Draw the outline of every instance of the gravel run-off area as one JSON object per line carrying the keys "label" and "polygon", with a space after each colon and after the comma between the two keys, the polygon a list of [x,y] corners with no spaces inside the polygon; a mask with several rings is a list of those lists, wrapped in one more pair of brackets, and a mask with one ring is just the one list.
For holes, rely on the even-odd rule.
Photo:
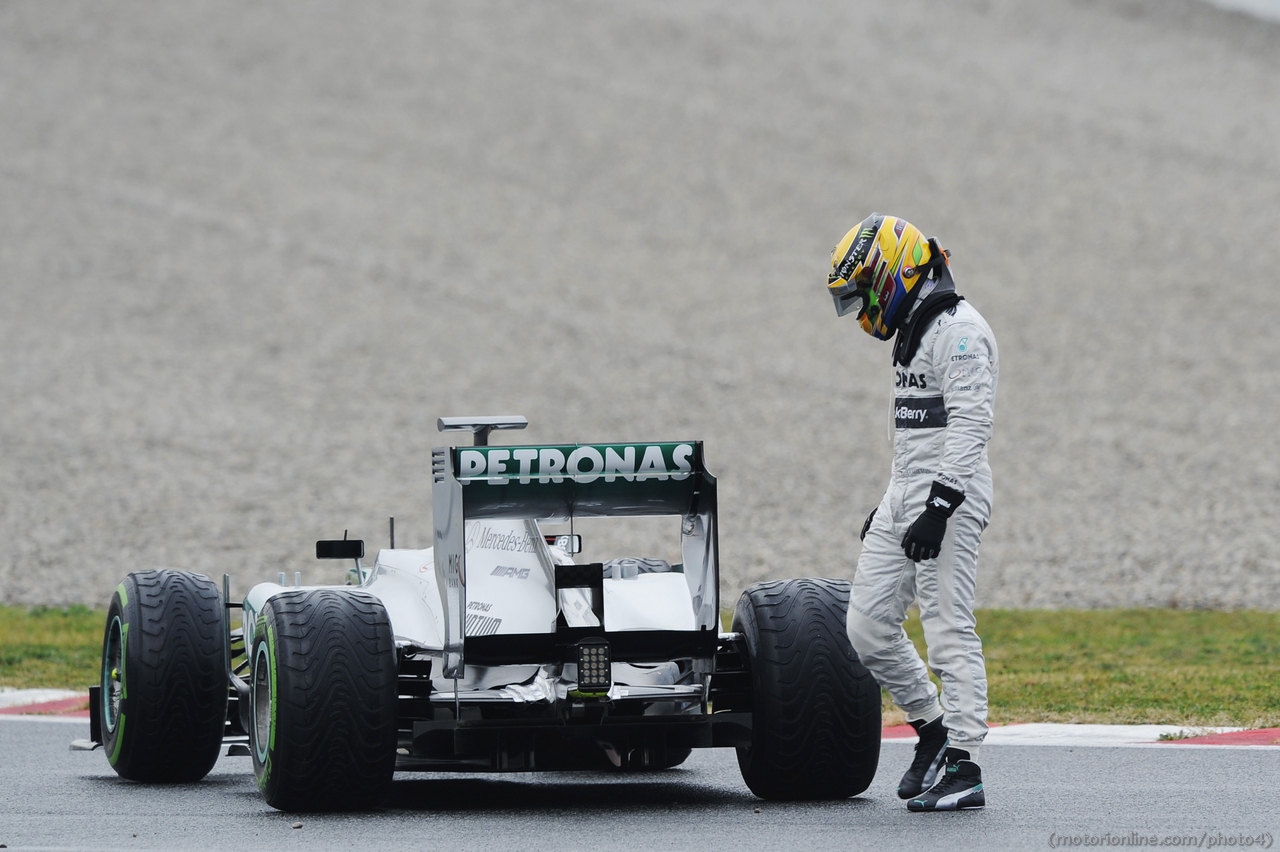
{"label": "gravel run-off area", "polygon": [[[439,415],[519,413],[531,419],[520,443],[701,439],[719,483],[724,600],[756,580],[805,575],[852,576],[858,531],[887,481],[891,349],[835,316],[824,288],[830,248],[871,210],[904,215],[950,248],[958,287],[993,325],[1002,354],[995,437],[990,446],[997,505],[980,554],[979,605],[991,607],[1280,607],[1280,371],[1280,295],[1275,248],[1280,227],[1280,26],[1192,0],[806,2],[116,3],[0,3],[0,603],[102,605],[126,571],[164,565],[232,576],[236,590],[282,571],[337,582],[343,569],[313,560],[313,540],[351,534],[383,547],[394,515],[399,546],[430,544],[430,452]],[[613,526],[582,524],[593,552],[663,555],[650,524]]]}

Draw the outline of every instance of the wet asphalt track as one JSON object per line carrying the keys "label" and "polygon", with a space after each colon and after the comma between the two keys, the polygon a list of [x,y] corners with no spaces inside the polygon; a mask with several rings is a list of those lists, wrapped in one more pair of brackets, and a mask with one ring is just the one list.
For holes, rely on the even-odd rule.
{"label": "wet asphalt track", "polygon": [[698,752],[680,769],[647,776],[603,776],[584,773],[458,776],[400,775],[385,809],[357,815],[284,815],[264,806],[254,786],[248,758],[223,758],[203,784],[151,788],[118,780],[101,753],[69,752],[68,741],[87,734],[87,724],[0,720],[0,841],[12,849],[381,849],[436,848],[453,850],[768,849],[984,850],[1049,848],[1049,835],[1147,835],[1203,838],[1205,834],[1280,833],[1273,797],[1280,775],[1275,751],[1225,748],[1089,748],[992,746],[982,756],[990,803],[985,811],[928,815],[909,814],[892,792],[898,774],[910,757],[909,744],[885,744],[879,775],[866,796],[840,803],[776,804],[755,800],[741,781],[732,750]]}

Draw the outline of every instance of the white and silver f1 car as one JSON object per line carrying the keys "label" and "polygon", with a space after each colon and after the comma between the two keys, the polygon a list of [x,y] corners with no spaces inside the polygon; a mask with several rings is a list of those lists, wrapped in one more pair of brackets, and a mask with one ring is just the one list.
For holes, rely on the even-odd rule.
{"label": "white and silver f1 car", "polygon": [[[473,431],[476,446],[435,448],[432,460],[433,548],[380,550],[369,567],[361,540],[317,541],[317,557],[352,560],[346,585],[303,587],[284,578],[252,587],[240,603],[204,575],[165,569],[131,573],[118,587],[108,608],[100,685],[91,691],[92,736],[122,778],[152,782],[200,780],[222,752],[251,756],[257,783],[268,805],[286,811],[357,809],[375,806],[387,795],[395,771],[644,770],[676,767],[697,747],[735,747],[745,784],[766,799],[839,799],[867,789],[880,757],[880,694],[845,635],[848,582],[814,579],[767,582],[750,587],[737,602],[730,633],[720,632],[716,480],[704,467],[701,442],[489,447],[491,429],[524,428],[525,418],[441,418],[441,431]],[[638,515],[681,518],[681,564],[643,557],[579,564],[580,536],[545,535],[538,523]]]}

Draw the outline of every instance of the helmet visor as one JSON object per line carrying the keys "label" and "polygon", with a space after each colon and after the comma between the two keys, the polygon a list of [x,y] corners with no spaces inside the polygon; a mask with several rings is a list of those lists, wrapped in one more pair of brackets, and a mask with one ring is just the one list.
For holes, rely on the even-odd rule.
{"label": "helmet visor", "polygon": [[842,317],[851,314],[861,318],[867,306],[865,291],[856,290],[843,294],[832,291],[832,295],[838,317]]}
{"label": "helmet visor", "polygon": [[860,270],[851,281],[840,277],[834,272],[829,278],[828,289],[833,299],[838,316],[842,317],[851,314],[860,319],[870,303],[868,287],[871,282],[871,277],[866,270]]}

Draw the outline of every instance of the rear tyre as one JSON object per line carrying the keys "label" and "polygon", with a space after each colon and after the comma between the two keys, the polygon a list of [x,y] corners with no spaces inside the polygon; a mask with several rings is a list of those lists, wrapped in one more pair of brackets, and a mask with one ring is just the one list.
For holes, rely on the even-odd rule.
{"label": "rear tyre", "polygon": [[389,791],[394,770],[397,739],[397,667],[393,636],[387,612],[378,598],[361,591],[325,588],[282,592],[269,599],[257,617],[251,654],[252,748],[256,781],[268,805],[283,811],[327,811],[364,809],[377,805]]}
{"label": "rear tyre", "polygon": [[107,759],[121,777],[140,782],[193,782],[207,775],[219,756],[227,714],[228,684],[225,670],[222,602],[216,585],[204,575],[165,569],[132,573],[117,587],[108,609],[101,668],[101,727]]}
{"label": "rear tyre", "polygon": [[878,766],[881,735],[881,691],[854,651],[847,636],[846,619],[850,585],[846,580],[800,579],[757,584],[747,589],[737,603],[732,629],[745,637],[751,678],[753,725],[751,746],[736,749],[741,773],[750,790],[761,798],[779,800],[845,799],[868,789]]}

